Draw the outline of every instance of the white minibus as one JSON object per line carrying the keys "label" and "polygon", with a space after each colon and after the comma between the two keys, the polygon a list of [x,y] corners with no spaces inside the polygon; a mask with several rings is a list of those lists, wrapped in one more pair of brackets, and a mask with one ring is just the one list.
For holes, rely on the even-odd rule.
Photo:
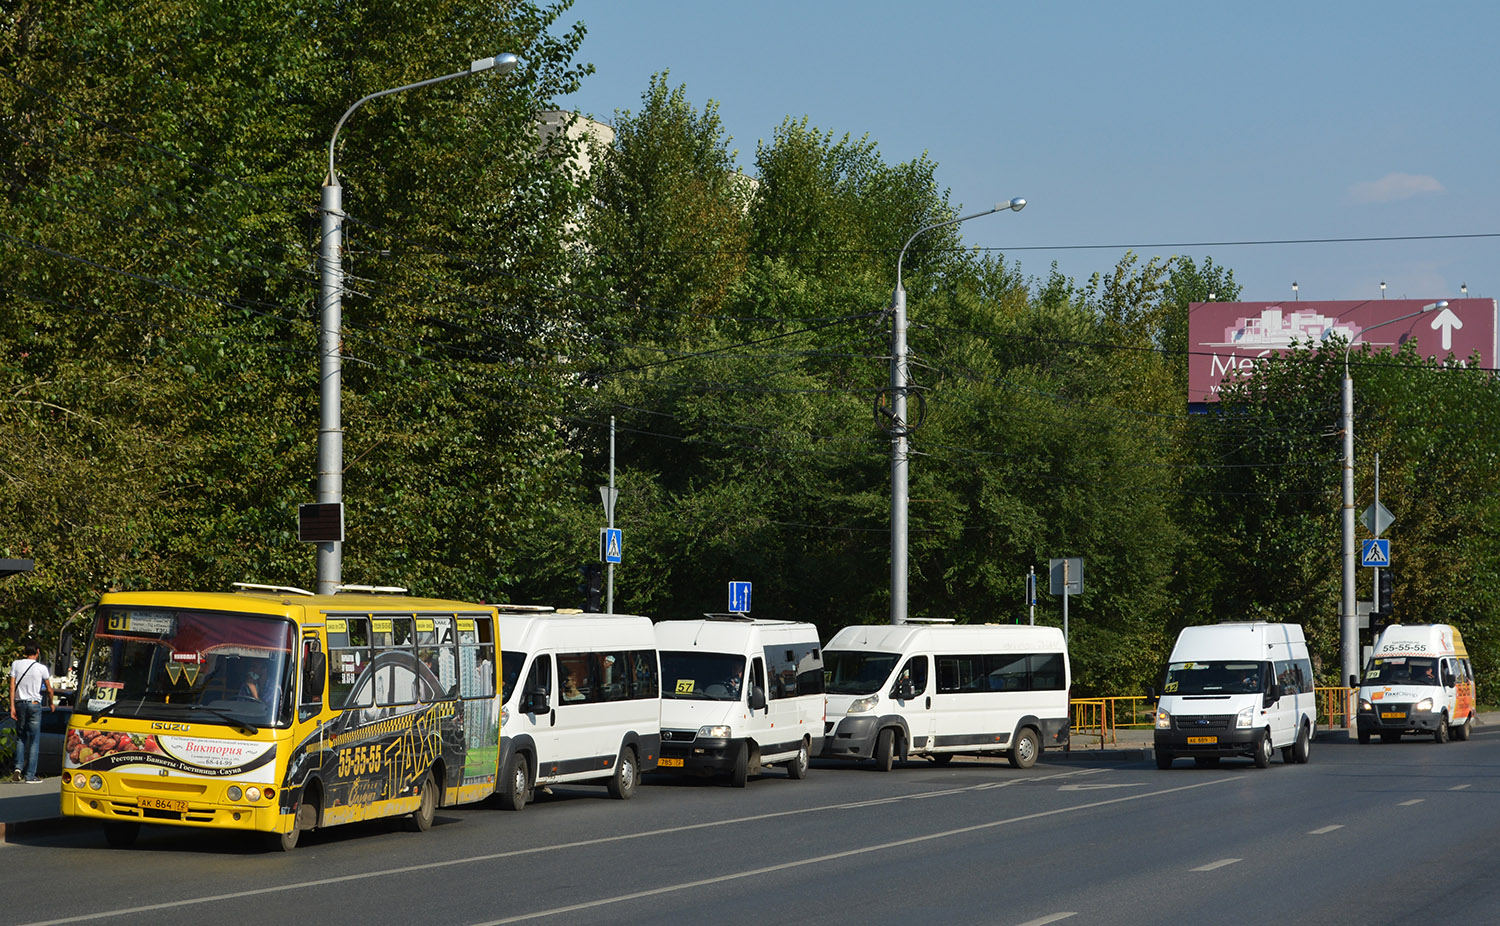
{"label": "white minibus", "polygon": [[643,772],[655,768],[660,748],[660,699],[659,666],[652,624],[646,617],[614,614],[555,613],[548,609],[500,605],[499,628],[502,656],[503,707],[500,726],[499,791],[504,808],[522,810],[537,787],[570,782],[604,782],[613,798],[630,799]]}
{"label": "white minibus", "polygon": [[1474,676],[1465,644],[1458,630],[1450,625],[1394,625],[1383,629],[1362,679],[1351,679],[1351,687],[1358,687],[1357,740],[1368,745],[1374,733],[1384,742],[1395,742],[1405,733],[1431,734],[1437,743],[1468,739],[1474,722],[1476,708]]}
{"label": "white minibus", "polygon": [[1061,630],[1050,626],[967,625],[910,621],[901,625],[850,626],[838,632],[825,647],[828,718],[822,757],[874,760],[878,769],[888,771],[897,757],[924,756],[943,765],[955,755],[1005,754],[1014,768],[1031,768],[1045,746],[1066,746],[1069,741],[1070,662]]}
{"label": "white minibus", "polygon": [[747,618],[741,615],[709,615],[706,619],[657,622],[655,630],[662,666],[661,753],[658,771],[707,776],[726,775],[735,787],[745,787],[749,775],[766,766],[783,764],[790,778],[801,779],[808,773],[810,758],[821,749],[825,713],[821,648],[816,628],[808,623]]}
{"label": "white minibus", "polygon": [[1229,622],[1183,628],[1171,653],[1155,715],[1154,745],[1157,768],[1168,769],[1175,758],[1191,756],[1200,767],[1213,767],[1225,756],[1248,756],[1258,768],[1268,767],[1275,749],[1280,749],[1284,763],[1307,763],[1317,726],[1312,666],[1300,624],[1260,622]]}

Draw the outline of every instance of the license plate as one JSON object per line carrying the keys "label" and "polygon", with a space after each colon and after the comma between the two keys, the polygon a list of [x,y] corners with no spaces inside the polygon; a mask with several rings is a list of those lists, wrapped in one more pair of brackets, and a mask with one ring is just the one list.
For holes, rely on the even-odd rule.
{"label": "license plate", "polygon": [[1217,744],[1217,736],[1191,736],[1187,738],[1188,745],[1196,745]]}
{"label": "license plate", "polygon": [[659,758],[658,763],[659,767],[679,768],[684,766],[684,760],[680,758]]}
{"label": "license plate", "polygon": [[186,813],[189,809],[187,801],[153,797],[138,797],[138,807],[145,809],[167,811],[179,813]]}
{"label": "license plate", "polygon": [[1406,715],[1402,712],[1382,712],[1380,716],[1383,719],[1404,719]]}

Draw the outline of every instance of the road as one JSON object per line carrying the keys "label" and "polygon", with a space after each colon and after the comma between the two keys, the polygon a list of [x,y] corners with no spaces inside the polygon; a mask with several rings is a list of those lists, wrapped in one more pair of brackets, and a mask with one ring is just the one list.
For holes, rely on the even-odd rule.
{"label": "road", "polygon": [[651,782],[626,803],[609,800],[602,787],[561,788],[517,815],[486,805],[442,810],[430,833],[408,833],[389,823],[361,824],[308,835],[293,854],[268,853],[252,842],[196,831],[148,827],[132,851],[109,850],[95,829],[71,828],[0,847],[11,885],[35,885],[6,899],[0,921],[11,923],[238,923],[311,921],[323,926],[393,922],[467,926],[521,922],[545,924],[870,923],[915,916],[925,921],[1009,924],[1102,924],[1318,922],[1320,926],[1441,921],[1448,915],[1484,923],[1499,907],[1500,732],[1499,728],[1444,746],[1418,739],[1361,747],[1337,737],[1315,743],[1311,763],[1256,770],[1246,761],[1201,770],[1182,760],[1169,772],[1144,763],[1045,760],[1025,773],[991,762],[915,763],[883,775],[867,767],[817,763],[804,782],[773,770],[740,791],[711,782]]}

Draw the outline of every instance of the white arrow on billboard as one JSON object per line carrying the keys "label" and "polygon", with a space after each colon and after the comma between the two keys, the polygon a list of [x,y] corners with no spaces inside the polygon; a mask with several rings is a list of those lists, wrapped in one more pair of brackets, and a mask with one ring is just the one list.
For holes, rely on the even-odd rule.
{"label": "white arrow on billboard", "polygon": [[1449,308],[1445,306],[1431,323],[1431,329],[1436,330],[1441,329],[1442,339],[1442,350],[1447,351],[1452,350],[1452,331],[1464,327],[1460,318]]}

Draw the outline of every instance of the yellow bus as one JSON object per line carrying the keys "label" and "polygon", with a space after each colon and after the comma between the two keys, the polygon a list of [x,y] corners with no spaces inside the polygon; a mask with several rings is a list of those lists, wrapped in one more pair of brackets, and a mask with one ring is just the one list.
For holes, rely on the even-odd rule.
{"label": "yellow bus", "polygon": [[111,846],[130,846],[144,823],[260,832],[278,849],[294,849],[301,832],[345,822],[406,815],[409,829],[427,830],[438,807],[480,800],[496,790],[500,696],[495,683],[498,652],[496,609],[488,605],[405,596],[404,590],[346,586],[334,595],[317,595],[295,588],[239,584],[235,593],[139,592],[105,594],[99,603],[81,672],[77,704],[65,738],[62,814],[101,821]]}

